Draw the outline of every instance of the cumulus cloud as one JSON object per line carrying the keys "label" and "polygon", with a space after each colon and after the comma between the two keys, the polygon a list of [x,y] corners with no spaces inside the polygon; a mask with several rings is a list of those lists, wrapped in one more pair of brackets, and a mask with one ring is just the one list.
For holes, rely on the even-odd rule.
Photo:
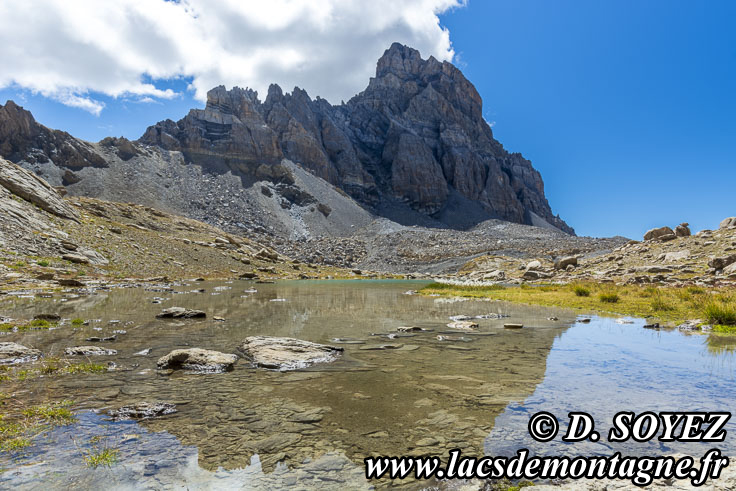
{"label": "cumulus cloud", "polygon": [[465,4],[466,0],[164,0],[121,0],[100,2],[95,0],[3,0],[0,4],[0,87],[19,86],[98,115],[105,105],[94,97],[96,93],[117,97],[137,97],[142,100],[174,98],[177,94],[170,89],[160,90],[160,81],[180,77],[192,78],[191,89],[197,99],[204,100],[208,90],[217,85],[252,87],[264,95],[270,82],[279,83],[286,91],[297,85],[314,96],[319,95],[335,103],[346,100],[366,86],[368,77],[374,74],[376,60],[391,43],[396,41],[415,47],[425,56],[433,55],[440,60],[452,60],[454,54],[447,29],[441,28],[438,15]]}

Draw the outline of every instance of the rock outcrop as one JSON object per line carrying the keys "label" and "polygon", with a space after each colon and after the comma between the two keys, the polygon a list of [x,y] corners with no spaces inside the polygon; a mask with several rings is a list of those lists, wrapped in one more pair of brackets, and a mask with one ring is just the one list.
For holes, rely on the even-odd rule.
{"label": "rock outcrop", "polygon": [[160,358],[157,362],[158,368],[181,369],[190,370],[200,372],[221,372],[232,370],[234,365],[238,358],[237,355],[223,353],[216,351],[198,348],[192,348],[188,349],[177,349],[172,351],[167,355]]}
{"label": "rock outcrop", "polygon": [[239,347],[244,356],[256,366],[264,368],[283,370],[293,370],[307,367],[315,364],[332,362],[338,358],[343,350],[343,348],[315,343],[292,338],[263,336],[252,336],[246,338]]}
{"label": "rock outcrop", "polygon": [[675,232],[668,226],[651,229],[646,232],[644,236],[644,240],[647,241],[659,240],[661,241],[670,240],[676,238]]}
{"label": "rock outcrop", "polygon": [[45,181],[34,174],[9,161],[0,158],[0,185],[13,194],[28,201],[46,211],[63,218],[79,221],[78,213],[68,204],[64,202],[61,196]]}
{"label": "rock outcrop", "polygon": [[282,157],[297,162],[318,176],[339,187],[373,211],[390,215],[404,208],[439,220],[450,226],[470,226],[489,217],[529,224],[540,220],[569,233],[574,231],[552,212],[545,197],[541,176],[521,154],[508,152],[494,138],[490,127],[482,117],[482,100],[474,87],[454,65],[431,58],[424,60],[415,49],[394,43],[378,61],[376,75],[365,90],[346,103],[335,106],[318,97],[313,101],[304,90],[297,88],[287,95],[276,85],[271,86],[265,101],[261,102],[256,92],[236,87],[229,91],[221,86],[210,90],[205,110],[194,109],[179,122],[168,120],[150,126],[138,142],[182,152],[189,162],[226,169],[288,183],[291,179],[280,163]]}
{"label": "rock outcrop", "polygon": [[36,122],[32,114],[12,101],[8,101],[4,106],[0,105],[0,156],[15,162],[22,160],[32,164],[52,161],[57,165],[73,170],[88,167],[104,167],[108,164],[105,159],[94,150],[91,145],[72,136],[65,132],[57,130],[52,130]]}
{"label": "rock outcrop", "polygon": [[12,364],[36,360],[41,356],[41,352],[37,349],[31,348],[12,342],[0,342],[0,365],[7,364]]}

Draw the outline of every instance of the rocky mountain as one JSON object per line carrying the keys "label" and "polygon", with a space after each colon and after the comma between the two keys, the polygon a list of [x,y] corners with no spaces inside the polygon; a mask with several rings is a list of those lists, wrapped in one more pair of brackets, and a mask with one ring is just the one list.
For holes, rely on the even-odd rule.
{"label": "rocky mountain", "polygon": [[[547,228],[556,238],[575,232],[550,210],[539,173],[519,154],[509,153],[497,142],[482,115],[482,100],[471,83],[452,64],[422,58],[416,50],[394,43],[378,61],[376,75],[365,90],[347,102],[335,106],[296,87],[290,94],[273,84],[263,102],[253,90],[218,87],[210,91],[205,109],[194,109],[178,122],[167,120],[149,127],[138,141],[109,137],[95,143],[82,141],[62,131],[48,129],[12,101],[0,107],[0,155],[41,177],[53,186],[64,186],[70,195],[138,204],[200,220],[233,233],[251,233],[282,251],[320,263],[367,267],[362,258],[371,256],[371,248],[382,251],[369,265],[379,266],[396,253],[386,243],[374,248],[372,236],[390,237],[397,229],[424,241],[413,231],[446,229],[452,242],[468,242],[460,257],[496,249],[504,234],[485,236],[489,218]],[[339,238],[341,242],[314,250],[314,242]],[[472,230],[472,238],[454,232]],[[527,234],[523,227],[513,237]],[[539,235],[530,227],[528,236]],[[428,251],[422,258],[436,255]]]}
{"label": "rocky mountain", "polygon": [[187,161],[205,166],[223,167],[238,172],[280,178],[279,162],[284,158],[300,164],[318,176],[343,190],[373,212],[403,222],[417,221],[416,213],[430,217],[449,227],[466,228],[490,218],[529,224],[549,224],[568,233],[575,233],[563,220],[553,214],[545,197],[541,176],[521,154],[507,152],[493,136],[491,129],[482,116],[482,101],[476,89],[454,65],[431,58],[426,60],[414,49],[395,43],[379,59],[375,75],[366,89],[346,103],[335,106],[318,97],[313,101],[304,90],[297,88],[286,95],[278,85],[272,85],[265,100],[261,103],[256,92],[247,89],[218,87],[210,91],[205,109],[195,109],[179,122],[166,120],[148,128],[139,142],[183,153]]}

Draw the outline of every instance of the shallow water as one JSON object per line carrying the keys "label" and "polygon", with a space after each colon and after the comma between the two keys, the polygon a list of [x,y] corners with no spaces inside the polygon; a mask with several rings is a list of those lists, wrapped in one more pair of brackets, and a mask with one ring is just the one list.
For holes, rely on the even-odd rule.
{"label": "shallow water", "polygon": [[[0,338],[41,349],[46,356],[60,355],[67,346],[95,344],[118,350],[118,355],[94,359],[115,362],[118,368],[105,374],[62,376],[3,383],[0,389],[30,403],[52,399],[73,399],[80,423],[45,433],[24,455],[0,455],[0,486],[33,488],[43,483],[52,487],[161,488],[219,489],[236,487],[269,489],[285,487],[353,489],[372,485],[364,480],[362,458],[372,455],[441,454],[460,447],[465,455],[510,454],[525,446],[538,453],[609,453],[611,449],[600,444],[535,443],[525,432],[529,416],[542,409],[564,418],[568,410],[588,410],[602,426],[618,410],[729,410],[735,399],[733,354],[727,341],[707,342],[707,337],[641,329],[642,321],[620,326],[609,319],[596,318],[589,324],[576,324],[574,312],[487,301],[405,295],[423,283],[392,281],[281,282],[271,285],[237,281],[180,284],[171,291],[137,288],[119,289],[66,299],[59,295],[49,299],[10,298],[0,301],[0,315],[25,319],[44,312],[95,320],[85,327],[8,334]],[[241,359],[232,372],[220,374],[169,373],[156,370],[156,360],[175,348],[191,346],[233,353],[247,335],[290,336],[333,345],[335,337],[351,341],[338,362],[301,371],[283,372],[254,369]],[[104,410],[140,401],[176,403],[178,413],[142,422],[110,422]],[[94,435],[120,450],[120,463],[109,469],[88,470],[81,457]],[[451,315],[509,314],[509,319],[481,319],[479,333],[450,332],[445,326]],[[154,315],[170,305],[206,310],[207,320],[157,320]],[[408,324],[433,330],[391,340],[382,336]],[[700,451],[692,447],[648,448],[639,444],[628,453]],[[117,330],[126,330],[114,342],[89,343],[87,336],[107,337]],[[388,343],[400,345],[396,350],[365,350],[370,346]],[[522,330],[503,330],[503,322],[523,322]],[[729,438],[720,448],[734,454]],[[153,351],[147,356],[134,355],[147,347]]]}

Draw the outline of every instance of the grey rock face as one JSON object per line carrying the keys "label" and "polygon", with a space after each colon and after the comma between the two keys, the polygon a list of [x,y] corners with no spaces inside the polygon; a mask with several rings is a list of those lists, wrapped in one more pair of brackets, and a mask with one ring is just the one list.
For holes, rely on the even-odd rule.
{"label": "grey rock face", "polygon": [[736,217],[728,217],[721,222],[719,228],[722,229],[734,227],[736,227]]}
{"label": "grey rock face", "polygon": [[95,152],[87,143],[77,139],[65,132],[49,129],[37,123],[30,112],[17,105],[12,101],[8,101],[5,106],[0,105],[0,156],[15,162],[22,160],[32,163],[53,161],[57,165],[66,167],[73,170],[88,167],[103,167],[107,165],[105,159]]}
{"label": "grey rock face", "polygon": [[60,195],[45,181],[34,174],[0,157],[0,185],[13,194],[34,204],[46,211],[60,217],[79,221],[79,217],[76,211],[62,199]]}
{"label": "grey rock face", "polygon": [[255,365],[260,367],[283,370],[292,370],[306,367],[319,363],[326,363],[337,360],[344,348],[314,343],[293,338],[260,336],[252,336],[246,338],[239,347],[244,356]]}
{"label": "grey rock face", "polygon": [[553,215],[545,197],[541,175],[519,153],[510,154],[493,137],[492,130],[482,117],[482,100],[473,86],[453,64],[438,61],[432,57],[425,61],[415,49],[394,43],[378,61],[376,75],[365,90],[343,105],[335,106],[320,98],[313,100],[299,87],[285,95],[279,86],[272,85],[264,102],[260,101],[256,92],[235,87],[228,92],[223,86],[210,90],[205,110],[193,110],[179,122],[167,120],[150,127],[138,142],[183,152],[190,162],[238,170],[244,173],[288,182],[289,178],[278,162],[284,157],[299,163],[316,175],[339,187],[365,205],[379,211],[386,199],[405,204],[416,212],[444,220],[449,225],[468,209],[449,197],[455,195],[472,203],[477,221],[494,218],[530,224],[534,214],[563,231],[575,233],[561,218]]}
{"label": "grey rock face", "polygon": [[31,348],[12,342],[0,342],[0,365],[5,364],[12,364],[36,360],[41,356],[41,352],[39,350]]}
{"label": "grey rock face", "polygon": [[232,370],[234,364],[237,360],[237,355],[223,353],[215,351],[198,348],[192,348],[190,349],[177,349],[172,351],[167,355],[160,358],[157,362],[158,368],[182,369],[204,372],[221,372]]}

